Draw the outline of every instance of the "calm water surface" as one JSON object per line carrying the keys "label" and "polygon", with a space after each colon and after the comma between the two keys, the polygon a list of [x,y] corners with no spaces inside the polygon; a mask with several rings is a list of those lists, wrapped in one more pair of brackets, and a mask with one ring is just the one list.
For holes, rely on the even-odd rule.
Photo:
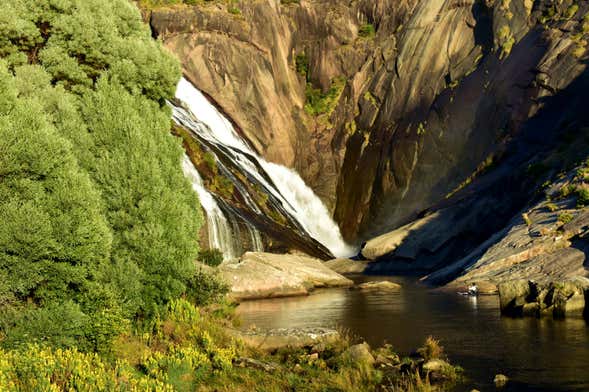
{"label": "calm water surface", "polygon": [[407,354],[420,346],[429,334],[440,340],[451,361],[464,367],[469,383],[459,389],[476,387],[482,391],[494,390],[492,380],[495,374],[504,373],[510,377],[509,391],[589,391],[589,325],[582,319],[553,320],[549,319],[514,319],[500,316],[497,296],[468,297],[431,291],[408,279],[400,278],[388,278],[403,285],[401,293],[386,294],[374,293],[369,294],[343,289],[320,290],[306,297],[275,299],[244,302],[237,309],[245,328],[254,325],[260,328],[319,326],[329,327],[340,326],[363,338],[374,347],[389,342],[402,354]]}

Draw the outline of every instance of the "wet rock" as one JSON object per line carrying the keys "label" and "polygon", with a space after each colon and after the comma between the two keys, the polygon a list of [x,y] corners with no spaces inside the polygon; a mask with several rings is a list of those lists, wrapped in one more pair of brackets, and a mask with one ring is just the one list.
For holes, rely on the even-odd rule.
{"label": "wet rock", "polygon": [[353,282],[325,266],[321,260],[299,255],[287,254],[274,254],[258,252],[247,252],[239,260],[222,264],[219,268],[221,274],[231,287],[230,296],[237,300],[304,295],[315,288],[326,287],[334,287],[351,286]]}
{"label": "wet rock", "polygon": [[586,297],[589,292],[589,279],[582,277],[578,277],[574,279],[562,282],[557,282],[553,283],[553,294],[554,316],[559,317],[582,316],[586,308]]}
{"label": "wet rock", "polygon": [[281,348],[296,348],[313,347],[319,344],[329,345],[334,343],[340,338],[340,334],[336,330],[327,328],[283,328],[279,329],[261,330],[239,331],[235,331],[234,334],[248,345],[266,351],[274,351]]}
{"label": "wet rock", "polygon": [[526,299],[531,292],[530,285],[527,280],[516,280],[502,283],[498,287],[500,302],[500,309],[502,313],[516,315],[521,315],[522,307],[527,303]]}
{"label": "wet rock", "polygon": [[393,282],[387,281],[370,281],[372,282],[367,282],[359,284],[356,286],[350,288],[356,290],[366,292],[397,292],[401,290],[401,285]]}
{"label": "wet rock", "polygon": [[510,379],[506,376],[502,374],[497,374],[494,378],[493,382],[497,388],[502,388],[506,386],[509,380]]}
{"label": "wet rock", "polygon": [[556,318],[571,317],[580,317],[587,313],[587,304],[586,299],[589,293],[589,279],[583,276],[579,276],[564,280],[560,280],[549,282],[524,281],[520,280],[499,284],[500,305],[502,313],[514,316],[552,316]]}

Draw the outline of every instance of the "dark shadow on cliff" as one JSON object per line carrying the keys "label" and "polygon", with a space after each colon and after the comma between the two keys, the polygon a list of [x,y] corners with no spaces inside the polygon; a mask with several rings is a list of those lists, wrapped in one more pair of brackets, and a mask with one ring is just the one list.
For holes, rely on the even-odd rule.
{"label": "dark shadow on cliff", "polygon": [[[367,273],[409,273],[427,274],[465,257],[495,234],[505,228],[509,221],[524,208],[540,198],[541,184],[562,170],[570,169],[578,160],[586,158],[588,150],[582,146],[588,142],[589,111],[586,106],[589,101],[589,70],[586,70],[567,87],[553,96],[542,99],[539,103],[542,108],[535,116],[524,123],[520,131],[506,147],[502,161],[497,163],[496,167],[453,196],[429,210],[440,214],[418,229],[413,231],[393,253],[380,258],[378,263],[370,264]],[[555,166],[546,168],[545,173],[532,173],[529,168],[551,156],[561,158]],[[430,283],[442,284],[456,276],[447,276],[445,280],[436,281]],[[495,237],[486,247],[500,239]],[[471,264],[477,260],[473,256]]]}

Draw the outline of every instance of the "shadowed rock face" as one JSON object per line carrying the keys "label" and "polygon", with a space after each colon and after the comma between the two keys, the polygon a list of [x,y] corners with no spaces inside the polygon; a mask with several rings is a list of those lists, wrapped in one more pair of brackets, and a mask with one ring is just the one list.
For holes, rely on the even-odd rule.
{"label": "shadowed rock face", "polygon": [[[531,127],[529,119],[550,102],[545,99],[564,89],[585,70],[588,4],[581,2],[574,13],[571,0],[552,7],[550,1],[457,1],[453,0],[305,1],[284,6],[275,0],[239,1],[240,16],[231,15],[225,8],[213,5],[154,11],[149,18],[153,30],[182,61],[186,76],[220,106],[231,117],[258,152],[268,159],[296,168],[332,211],[346,239],[358,243],[416,219],[419,213],[439,202],[469,177],[504,159],[508,144],[520,138],[521,131]],[[304,111],[306,81],[326,92],[333,79],[342,77],[347,81],[333,109],[317,118]],[[500,213],[487,231],[501,227],[511,218],[510,212]],[[309,62],[305,77],[297,71],[296,58],[304,53]],[[528,194],[501,199],[519,209]],[[469,213],[467,218],[456,212],[455,219],[476,224],[477,214]],[[559,126],[536,124],[541,132],[558,132]],[[488,239],[490,232],[476,232],[473,244]],[[375,27],[375,36],[360,33],[368,22]],[[469,204],[488,209],[490,200]],[[575,121],[574,112],[562,121]],[[521,181],[516,175],[510,181]]]}

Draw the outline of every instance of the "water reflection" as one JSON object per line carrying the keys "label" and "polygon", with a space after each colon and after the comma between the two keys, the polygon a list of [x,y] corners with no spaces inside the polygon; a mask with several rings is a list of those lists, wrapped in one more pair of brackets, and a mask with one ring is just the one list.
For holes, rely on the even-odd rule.
{"label": "water reflection", "polygon": [[580,319],[555,320],[547,319],[515,319],[500,317],[498,307],[498,298],[494,296],[481,296],[476,298],[429,291],[408,280],[392,279],[405,287],[399,294],[365,293],[343,289],[321,290],[307,297],[290,298],[245,302],[239,306],[238,311],[245,327],[252,325],[265,328],[316,326],[341,326],[364,338],[372,345],[379,345],[386,341],[394,345],[399,352],[406,354],[422,344],[426,336],[432,335],[440,339],[451,359],[467,369],[467,374],[472,380],[467,387],[489,390],[494,375],[500,372],[508,375],[514,381],[508,390],[589,390],[589,373],[586,368],[589,361],[589,329],[585,321]]}

